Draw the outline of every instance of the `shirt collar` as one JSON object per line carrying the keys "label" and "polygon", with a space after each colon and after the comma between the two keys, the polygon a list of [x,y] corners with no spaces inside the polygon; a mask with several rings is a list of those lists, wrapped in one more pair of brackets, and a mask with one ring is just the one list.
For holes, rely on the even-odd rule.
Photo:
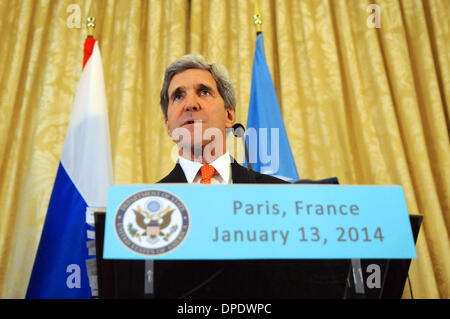
{"label": "shirt collar", "polygon": [[[211,163],[210,163],[216,170],[220,176],[226,183],[230,183],[231,171],[231,161],[230,156],[228,152],[227,152],[221,156]],[[191,161],[180,156],[179,163],[183,170],[186,177],[188,183],[192,183],[194,180],[203,163]]]}

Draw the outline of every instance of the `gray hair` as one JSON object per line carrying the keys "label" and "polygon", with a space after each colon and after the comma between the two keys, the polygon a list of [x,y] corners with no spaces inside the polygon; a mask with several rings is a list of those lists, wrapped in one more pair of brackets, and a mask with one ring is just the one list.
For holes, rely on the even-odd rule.
{"label": "gray hair", "polygon": [[225,109],[234,109],[236,105],[236,101],[234,87],[226,69],[223,65],[217,64],[209,64],[203,56],[199,54],[190,54],[181,57],[175,61],[166,69],[163,85],[160,94],[160,103],[165,119],[167,119],[168,103],[169,103],[168,90],[172,78],[177,74],[189,69],[201,69],[210,72],[216,82],[218,90],[225,103]]}

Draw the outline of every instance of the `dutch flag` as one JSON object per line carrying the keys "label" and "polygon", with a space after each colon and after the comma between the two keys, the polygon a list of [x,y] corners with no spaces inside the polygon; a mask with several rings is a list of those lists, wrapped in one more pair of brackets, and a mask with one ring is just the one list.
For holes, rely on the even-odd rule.
{"label": "dutch flag", "polygon": [[107,108],[102,63],[98,44],[96,39],[89,37],[85,41],[83,70],[76,94],[72,113],[45,221],[26,296],[28,298],[89,298],[96,293],[95,249],[93,215],[95,209],[106,207],[107,195],[107,188],[113,181]]}

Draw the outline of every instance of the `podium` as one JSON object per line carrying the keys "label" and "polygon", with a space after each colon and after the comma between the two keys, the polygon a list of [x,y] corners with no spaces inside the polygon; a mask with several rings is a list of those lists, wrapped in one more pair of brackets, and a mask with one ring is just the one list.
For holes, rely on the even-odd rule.
{"label": "podium", "polygon": [[[341,259],[249,260],[157,260],[150,262],[139,260],[103,260],[103,245],[105,225],[105,212],[95,212],[95,223],[99,298],[136,298],[175,299],[331,299],[396,299],[401,298],[407,278],[411,259]],[[409,215],[414,241],[416,241],[422,221],[422,216]],[[375,270],[381,277],[372,281]],[[148,285],[152,286],[149,293]]]}

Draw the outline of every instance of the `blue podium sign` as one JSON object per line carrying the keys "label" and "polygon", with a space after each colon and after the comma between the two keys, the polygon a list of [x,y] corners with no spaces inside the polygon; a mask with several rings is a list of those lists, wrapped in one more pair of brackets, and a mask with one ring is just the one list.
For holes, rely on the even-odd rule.
{"label": "blue podium sign", "polygon": [[352,258],[389,259],[407,259],[416,258],[415,246],[408,215],[403,189],[399,186],[273,185],[212,185],[157,184],[153,185],[135,185],[113,186],[109,187],[105,230],[104,259],[160,259],[164,260],[251,259],[348,259]]}

